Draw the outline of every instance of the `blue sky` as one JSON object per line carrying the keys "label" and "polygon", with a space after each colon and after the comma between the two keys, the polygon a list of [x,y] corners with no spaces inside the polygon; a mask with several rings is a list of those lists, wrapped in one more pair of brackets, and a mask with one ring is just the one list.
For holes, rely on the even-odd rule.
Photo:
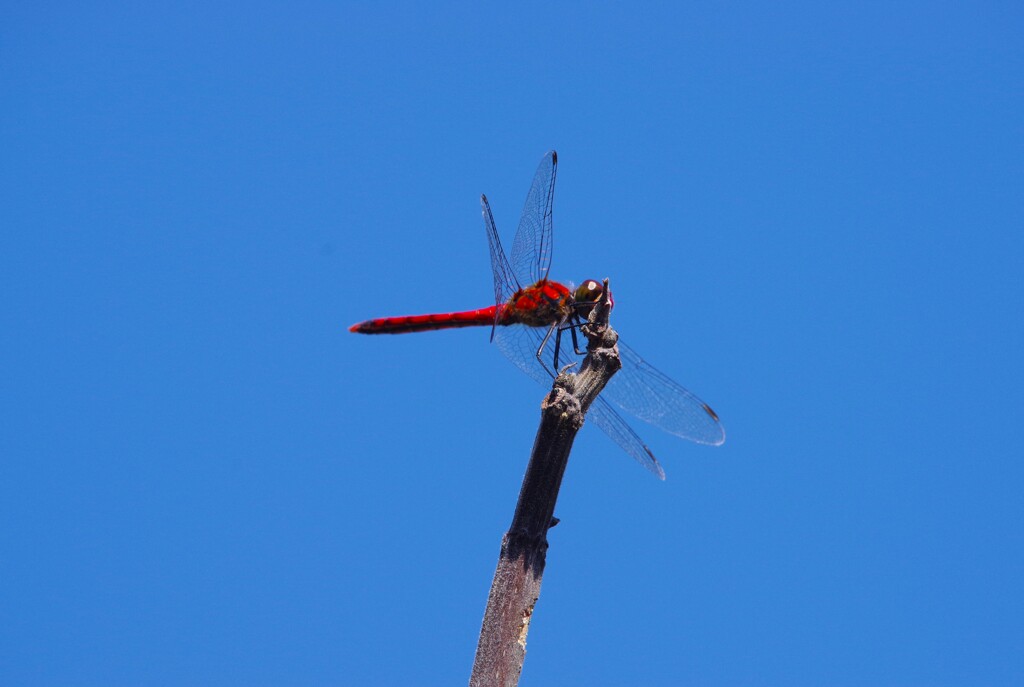
{"label": "blue sky", "polygon": [[565,478],[540,602],[531,629],[522,685],[1007,685],[1024,683],[1024,396],[1021,262],[1024,255],[1024,14],[1015,3],[805,4],[538,4],[501,10],[473,4],[251,4],[239,10],[205,5],[59,4],[5,6],[0,13],[0,281],[3,314],[0,455],[0,683],[15,685],[462,684],[468,677],[488,587],[533,439],[543,390],[500,357],[483,329],[368,338],[345,331],[358,319],[488,306],[493,287],[477,197],[485,191],[509,241],[538,160],[551,147],[559,151],[553,276],[564,280],[610,277],[617,296],[613,324],[632,346],[716,408],[729,434],[724,447],[700,447],[637,424],[669,475],[660,483],[591,427],[580,434]]}

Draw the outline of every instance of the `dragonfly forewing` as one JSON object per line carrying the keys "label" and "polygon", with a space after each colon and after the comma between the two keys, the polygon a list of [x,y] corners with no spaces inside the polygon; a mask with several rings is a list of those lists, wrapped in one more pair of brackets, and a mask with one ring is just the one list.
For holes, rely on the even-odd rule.
{"label": "dragonfly forewing", "polygon": [[541,161],[536,172],[522,212],[519,225],[511,247],[511,265],[517,278],[524,284],[531,284],[548,277],[552,257],[553,235],[553,198],[557,165],[557,153],[552,150],[547,153]]}

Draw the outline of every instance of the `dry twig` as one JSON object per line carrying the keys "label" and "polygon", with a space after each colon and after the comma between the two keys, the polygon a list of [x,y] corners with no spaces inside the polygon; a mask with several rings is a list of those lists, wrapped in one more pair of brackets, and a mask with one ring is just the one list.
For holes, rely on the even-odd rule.
{"label": "dry twig", "polygon": [[605,279],[602,299],[592,312],[583,332],[588,340],[587,354],[576,374],[560,373],[542,405],[542,418],[510,528],[503,538],[499,559],[486,608],[470,683],[471,687],[512,686],[518,684],[525,655],[526,638],[535,604],[538,600],[548,545],[546,533],[557,521],[553,516],[559,489],[574,439],[584,420],[585,413],[609,380],[621,367],[616,346],[617,334],[609,326],[608,283]]}

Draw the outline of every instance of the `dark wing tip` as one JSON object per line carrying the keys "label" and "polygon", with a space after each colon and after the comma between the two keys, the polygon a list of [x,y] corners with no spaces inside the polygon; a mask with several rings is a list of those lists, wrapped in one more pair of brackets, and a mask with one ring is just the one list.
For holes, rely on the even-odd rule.
{"label": "dark wing tip", "polygon": [[551,151],[552,162],[557,164],[557,152],[554,150]]}
{"label": "dark wing tip", "polygon": [[711,407],[705,403],[701,403],[703,410],[717,423],[720,436],[716,441],[710,442],[711,445],[717,446],[723,444],[725,440],[725,432],[720,423],[719,417]]}
{"label": "dark wing tip", "polygon": [[644,444],[643,448],[651,460],[652,471],[660,480],[664,481],[666,478],[665,472],[651,450]]}

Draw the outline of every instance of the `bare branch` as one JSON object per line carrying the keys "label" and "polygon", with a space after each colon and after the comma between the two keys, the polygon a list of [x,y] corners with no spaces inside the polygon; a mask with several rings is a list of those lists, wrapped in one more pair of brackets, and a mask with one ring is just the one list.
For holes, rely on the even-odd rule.
{"label": "bare branch", "polygon": [[541,421],[511,526],[503,538],[497,567],[488,600],[470,682],[471,687],[513,686],[518,684],[525,656],[526,638],[535,604],[538,600],[548,545],[545,533],[558,522],[553,516],[559,490],[573,442],[589,407],[610,379],[621,367],[616,346],[617,336],[609,324],[608,281],[605,279],[602,297],[582,331],[588,339],[587,354],[577,374],[559,374],[542,405]]}

